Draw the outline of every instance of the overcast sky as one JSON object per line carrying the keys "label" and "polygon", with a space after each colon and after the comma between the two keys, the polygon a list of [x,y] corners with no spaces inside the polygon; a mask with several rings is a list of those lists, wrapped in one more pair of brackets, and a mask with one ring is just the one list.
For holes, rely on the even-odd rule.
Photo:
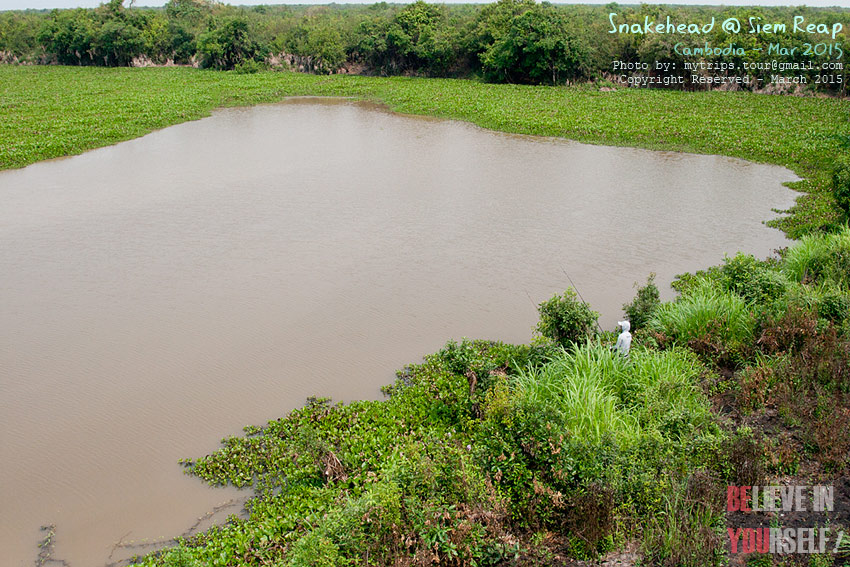
{"label": "overcast sky", "polygon": [[[811,0],[796,2],[784,0],[679,0],[674,2],[654,0],[644,0],[648,4],[718,5],[755,6],[791,6],[802,5],[824,7],[831,6],[850,7],[850,0]],[[87,7],[97,7],[104,0],[0,0],[0,10],[60,8]],[[288,1],[270,0],[266,2],[259,0],[234,0],[226,2],[233,5],[276,4],[325,4],[330,2],[295,0]],[[163,6],[167,0],[137,0],[135,5],[144,6]],[[375,0],[343,1],[337,3],[373,4]],[[563,2],[572,3],[606,4],[611,0],[599,0],[586,2]],[[470,3],[469,0],[446,0],[440,3]],[[621,4],[638,3],[637,1],[629,2],[625,1]],[[485,0],[481,3],[489,3],[489,0]]]}

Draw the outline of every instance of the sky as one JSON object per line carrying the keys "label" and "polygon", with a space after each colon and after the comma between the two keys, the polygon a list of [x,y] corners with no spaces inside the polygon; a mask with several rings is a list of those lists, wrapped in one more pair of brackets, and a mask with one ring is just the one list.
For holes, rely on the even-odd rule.
{"label": "sky", "polygon": [[[716,5],[755,6],[791,6],[802,5],[822,7],[837,6],[850,8],[850,0],[804,0],[797,2],[785,0],[676,0],[672,1],[650,0],[644,0],[646,4]],[[104,0],[0,0],[0,10],[69,8],[80,7],[96,7]],[[326,4],[331,2],[316,0],[265,0],[228,0],[224,3],[236,5],[275,4]],[[136,0],[136,6],[163,6],[167,0]],[[372,4],[377,0],[341,0],[337,3]],[[610,0],[593,0],[585,2],[554,2],[563,3],[607,4]],[[476,0],[444,0],[440,2],[428,0],[437,3],[472,3]],[[621,4],[639,3],[639,0],[624,0]],[[408,3],[403,0],[391,0],[398,3]],[[478,0],[482,3],[488,3],[493,0]]]}

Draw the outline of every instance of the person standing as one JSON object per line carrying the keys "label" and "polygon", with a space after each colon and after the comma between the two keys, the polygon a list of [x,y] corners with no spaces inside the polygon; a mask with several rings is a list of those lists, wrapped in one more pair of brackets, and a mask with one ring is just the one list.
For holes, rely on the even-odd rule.
{"label": "person standing", "polygon": [[630,327],[630,321],[621,321],[617,323],[621,327],[622,331],[619,335],[614,349],[622,356],[628,358],[632,337],[629,331]]}

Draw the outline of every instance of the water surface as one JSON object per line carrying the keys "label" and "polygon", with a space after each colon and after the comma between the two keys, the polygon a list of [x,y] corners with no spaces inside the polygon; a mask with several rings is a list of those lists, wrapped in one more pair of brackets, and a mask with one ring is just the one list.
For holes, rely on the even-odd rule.
{"label": "water surface", "polygon": [[282,415],[315,393],[345,400],[380,397],[378,387],[392,381],[395,370],[440,347],[448,339],[466,336],[520,342],[531,339],[536,304],[568,286],[567,273],[610,329],[634,294],[633,284],[655,271],[664,285],[676,274],[718,263],[724,254],[742,250],[764,256],[786,243],[782,234],[761,224],[795,197],[782,183],[796,178],[788,170],[729,158],[582,145],[568,141],[493,133],[467,124],[394,115],[372,106],[342,101],[303,101],[218,112],[208,119],[175,126],[126,143],[0,174],[0,539],[4,566],[33,565],[42,524],[56,524],[56,557],[78,567],[106,565],[131,545],[180,534],[236,491],[214,490],[182,474],[176,460],[210,453],[222,436]]}

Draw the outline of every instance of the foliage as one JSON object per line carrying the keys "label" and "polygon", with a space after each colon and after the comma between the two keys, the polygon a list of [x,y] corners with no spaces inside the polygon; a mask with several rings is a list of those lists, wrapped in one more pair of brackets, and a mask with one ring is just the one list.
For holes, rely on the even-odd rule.
{"label": "foliage", "polygon": [[660,298],[659,291],[654,282],[655,274],[653,273],[648,276],[646,285],[638,288],[636,296],[631,303],[623,305],[623,309],[629,322],[633,331],[644,327],[651,318],[656,309],[660,304]]}
{"label": "foliage", "polygon": [[598,343],[588,343],[563,352],[545,364],[527,368],[505,384],[497,384],[488,396],[478,440],[483,461],[510,505],[511,517],[522,526],[566,530],[585,543],[574,549],[575,553],[595,555],[612,535],[615,511],[627,514],[657,514],[661,496],[668,487],[661,478],[705,460],[705,448],[717,445],[716,430],[697,382],[704,369],[691,353],[676,349],[662,353],[635,348],[631,361],[626,361]]}
{"label": "foliage", "polygon": [[[797,283],[780,276],[781,292],[763,284],[765,275],[795,272],[785,264],[797,254],[794,247],[781,258],[764,262],[740,254],[698,277],[675,302],[659,305],[648,323],[664,349],[636,345],[627,361],[594,339],[572,344],[569,349],[547,345],[515,345],[473,340],[449,341],[441,350],[400,371],[394,384],[385,388],[386,400],[333,405],[321,398],[263,427],[247,427],[245,437],[228,437],[216,453],[184,463],[190,473],[212,483],[252,487],[249,514],[140,560],[139,565],[316,565],[395,564],[497,565],[520,556],[541,558],[548,552],[534,532],[552,534],[571,557],[590,559],[628,540],[638,540],[645,565],[716,565],[724,563],[724,484],[763,485],[768,470],[796,474],[802,454],[827,474],[844,475],[850,461],[850,337],[817,310],[839,285],[830,277],[820,283]],[[728,351],[747,348],[753,351],[740,372],[724,374],[733,385],[726,399],[754,423],[771,407],[781,418],[779,436],[728,423],[734,413],[716,416],[703,389],[721,378],[708,369],[722,364]],[[828,251],[841,246],[841,233],[817,245]],[[806,307],[798,297],[819,296],[813,307]]]}
{"label": "foliage", "polygon": [[301,22],[293,31],[286,44],[286,48],[292,53],[302,57],[304,70],[320,74],[330,74],[341,68],[345,63],[347,56],[340,32],[328,22],[317,22],[310,19]]}
{"label": "foliage", "polygon": [[231,70],[250,61],[262,61],[267,51],[250,37],[247,20],[240,18],[232,18],[220,23],[213,23],[209,31],[199,36],[198,41],[198,51],[201,56],[201,66],[211,68],[223,70]]}
{"label": "foliage", "polygon": [[782,296],[788,283],[782,276],[781,272],[769,261],[759,261],[754,256],[739,253],[731,258],[726,257],[720,271],[720,283],[724,289],[735,293],[747,301],[768,305]]}
{"label": "foliage", "polygon": [[144,53],[147,47],[154,47],[151,24],[154,20],[146,14],[124,8],[122,0],[113,0],[95,10],[78,9],[71,11],[52,10],[49,18],[44,20],[38,33],[38,40],[48,52],[54,55],[59,63],[81,65],[128,66],[134,58]]}
{"label": "foliage", "polygon": [[574,437],[593,443],[598,443],[609,437],[621,443],[631,442],[640,431],[638,422],[630,415],[623,412],[614,390],[616,380],[615,375],[621,372],[624,363],[601,347],[588,344],[563,355],[540,368],[530,368],[519,375],[514,383],[515,409],[521,416],[520,420],[538,420]]}
{"label": "foliage", "polygon": [[555,85],[584,76],[588,62],[588,49],[581,40],[570,33],[566,16],[550,4],[533,5],[512,18],[505,32],[483,51],[481,58],[485,74],[490,80],[526,83],[543,83]]}
{"label": "foliage", "polygon": [[850,336],[842,337],[834,325],[822,326],[819,322],[816,313],[796,306],[790,306],[782,316],[769,321],[758,342],[766,353],[777,356],[772,364],[773,384],[765,393],[766,402],[777,406],[800,430],[799,436],[806,450],[830,469],[842,471],[850,464],[850,412],[847,408],[850,401]]}
{"label": "foliage", "polygon": [[[0,60],[114,66],[132,61],[161,63],[199,61],[203,56],[200,39],[221,21],[237,18],[248,22],[250,42],[275,48],[269,62],[294,65],[297,69],[322,74],[354,69],[367,74],[412,74],[433,76],[486,77],[489,81],[555,84],[589,79],[611,86],[630,88],[611,62],[669,63],[681,71],[688,62],[721,63],[735,65],[727,74],[751,79],[740,88],[773,92],[809,91],[846,96],[848,79],[846,67],[831,69],[821,65],[841,61],[832,49],[802,57],[807,42],[837,45],[847,40],[847,26],[835,37],[821,33],[804,34],[776,29],[769,34],[729,33],[718,26],[704,36],[708,45],[740,47],[745,52],[686,56],[676,46],[680,39],[674,35],[611,33],[611,6],[536,4],[530,0],[502,0],[489,4],[440,5],[419,0],[413,4],[333,5],[233,6],[208,0],[170,0],[163,9],[121,5],[120,0],[112,0],[98,9],[11,12],[0,17]],[[745,11],[735,7],[620,5],[614,7],[617,21],[632,24],[654,21],[694,22],[754,17],[766,22],[789,21],[793,15],[827,27],[846,18],[846,10],[799,7],[762,7]],[[793,63],[813,62],[793,71],[807,79],[803,87],[776,83],[771,44],[796,51],[787,58]],[[711,74],[700,71],[675,73],[685,80],[665,87],[691,90],[723,88],[694,78]],[[846,144],[846,130],[837,129],[827,134],[828,139]],[[112,38],[108,57],[97,51],[99,40]],[[652,69],[634,75],[662,76],[666,74]]]}
{"label": "foliage", "polygon": [[727,356],[735,354],[752,343],[755,324],[755,319],[749,308],[748,303],[738,295],[727,291],[719,290],[705,279],[699,285],[688,291],[672,303],[668,303],[659,307],[648,324],[648,328],[673,339],[677,344],[686,345],[703,355],[726,363],[731,362]]}
{"label": "foliage", "polygon": [[541,336],[551,340],[564,347],[570,347],[573,343],[581,342],[595,333],[595,325],[600,313],[591,310],[586,303],[578,298],[576,292],[571,289],[567,289],[562,296],[555,295],[550,299],[540,304],[538,308],[540,319],[537,326],[537,331]]}
{"label": "foliage", "polygon": [[664,495],[664,502],[661,515],[650,519],[648,528],[644,533],[642,547],[648,565],[687,567],[704,567],[723,564],[722,541],[725,535],[725,503],[720,496],[722,491],[717,480],[704,471],[698,471],[685,479],[677,481],[668,494]]}
{"label": "foliage", "polygon": [[786,255],[783,270],[791,280],[801,282],[832,283],[844,290],[850,290],[850,228],[844,227],[840,232],[832,234],[815,234],[804,236],[797,245],[790,249]]}

